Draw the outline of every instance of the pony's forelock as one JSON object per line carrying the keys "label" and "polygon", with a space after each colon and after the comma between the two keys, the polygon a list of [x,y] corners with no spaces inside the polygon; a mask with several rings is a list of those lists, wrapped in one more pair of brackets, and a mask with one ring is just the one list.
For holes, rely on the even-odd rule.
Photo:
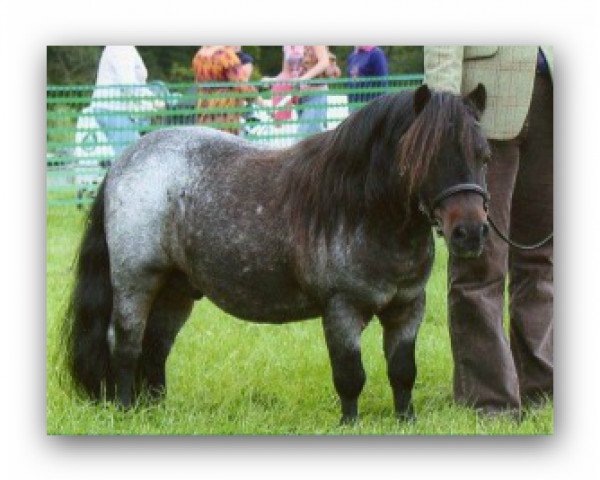
{"label": "pony's forelock", "polygon": [[476,148],[477,128],[477,115],[465,103],[462,97],[444,92],[433,92],[428,103],[400,139],[398,151],[398,160],[401,174],[405,179],[407,188],[406,193],[409,198],[419,189],[426,177],[433,159],[437,157],[445,139],[454,135],[456,140],[460,143],[465,159],[470,162],[474,157]]}

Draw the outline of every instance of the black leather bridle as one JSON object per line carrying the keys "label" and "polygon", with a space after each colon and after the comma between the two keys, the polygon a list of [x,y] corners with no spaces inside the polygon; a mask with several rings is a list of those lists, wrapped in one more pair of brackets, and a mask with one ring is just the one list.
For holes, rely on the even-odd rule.
{"label": "black leather bridle", "polygon": [[435,227],[439,234],[441,234],[441,226],[435,217],[434,212],[444,200],[458,193],[476,193],[482,196],[484,203],[484,210],[487,214],[490,195],[486,188],[474,183],[460,183],[445,189],[434,197],[432,201],[429,204],[421,198],[419,204],[420,209],[428,218],[431,224]]}
{"label": "black leather bridle", "polygon": [[503,234],[489,215],[488,210],[490,195],[486,188],[474,183],[462,183],[447,188],[434,197],[429,205],[421,199],[419,205],[420,210],[427,216],[431,224],[435,227],[438,234],[442,235],[441,225],[435,217],[434,212],[444,200],[458,193],[476,193],[482,196],[484,203],[484,210],[487,215],[487,219],[492,228],[501,239],[513,247],[524,250],[532,250],[540,247],[553,238],[553,232],[543,239],[535,244],[527,245],[521,244],[510,239],[507,235]]}
{"label": "black leather bridle", "polygon": [[437,195],[431,202],[431,215],[439,205],[444,200],[458,193],[476,193],[482,196],[484,203],[484,210],[487,212],[490,197],[488,191],[483,187],[474,183],[461,183],[447,188]]}

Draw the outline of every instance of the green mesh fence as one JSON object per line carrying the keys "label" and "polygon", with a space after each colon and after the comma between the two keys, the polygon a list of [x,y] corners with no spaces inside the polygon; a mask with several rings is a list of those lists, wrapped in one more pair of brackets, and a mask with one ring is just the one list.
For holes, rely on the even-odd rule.
{"label": "green mesh fence", "polygon": [[312,80],[301,84],[294,82],[232,84],[228,83],[172,84],[152,82],[144,86],[115,85],[99,87],[87,85],[47,86],[47,146],[46,155],[48,204],[67,204],[80,206],[90,202],[107,169],[129,145],[145,134],[158,129],[200,125],[225,130],[267,147],[284,148],[315,132],[334,128],[352,112],[379,95],[417,88],[422,83],[423,75],[400,75],[384,77],[351,79],[347,78]]}

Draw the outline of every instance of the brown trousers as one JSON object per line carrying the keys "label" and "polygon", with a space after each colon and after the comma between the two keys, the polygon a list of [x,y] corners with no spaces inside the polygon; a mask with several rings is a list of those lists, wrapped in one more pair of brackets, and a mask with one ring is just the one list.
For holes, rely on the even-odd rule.
{"label": "brown trousers", "polygon": [[[469,260],[449,258],[449,293],[448,300],[450,335],[454,362],[454,394],[457,402],[491,413],[507,409],[514,410],[544,395],[553,395],[553,241],[534,251],[523,251],[509,246],[491,231],[481,258]],[[520,243],[536,243],[553,230],[553,87],[550,77],[537,75],[528,118],[519,137],[509,141],[490,141],[492,156],[488,169],[488,186],[491,196],[490,215],[501,230],[509,232],[512,239]],[[507,273],[508,279],[510,342],[507,338],[503,325],[504,297]]]}

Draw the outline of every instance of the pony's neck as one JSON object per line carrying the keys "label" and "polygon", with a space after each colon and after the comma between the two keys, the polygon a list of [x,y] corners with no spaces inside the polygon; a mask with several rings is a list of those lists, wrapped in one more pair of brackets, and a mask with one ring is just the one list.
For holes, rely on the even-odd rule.
{"label": "pony's neck", "polygon": [[283,202],[288,210],[293,228],[297,231],[302,231],[310,238],[323,235],[328,239],[341,228],[351,233],[360,225],[386,226],[387,231],[395,231],[414,221],[421,222],[421,215],[416,209],[416,202],[410,202],[411,190],[427,165],[416,164],[419,168],[415,170],[412,164],[404,165],[406,171],[402,173],[399,158],[399,141],[415,120],[411,93],[403,92],[398,94],[380,97],[347,118],[336,129],[309,137],[283,153],[287,158],[283,161],[281,189]]}
{"label": "pony's neck", "polygon": [[407,187],[394,163],[389,161],[378,164],[368,155],[361,159],[345,157],[338,152],[331,152],[332,132],[326,132],[301,142],[284,153],[279,185],[281,195],[280,200],[290,220],[293,230],[307,238],[315,238],[321,235],[330,238],[341,230],[351,234],[359,227],[366,228],[372,235],[397,237],[406,231],[427,233],[428,221],[418,209],[418,201],[406,198]]}

